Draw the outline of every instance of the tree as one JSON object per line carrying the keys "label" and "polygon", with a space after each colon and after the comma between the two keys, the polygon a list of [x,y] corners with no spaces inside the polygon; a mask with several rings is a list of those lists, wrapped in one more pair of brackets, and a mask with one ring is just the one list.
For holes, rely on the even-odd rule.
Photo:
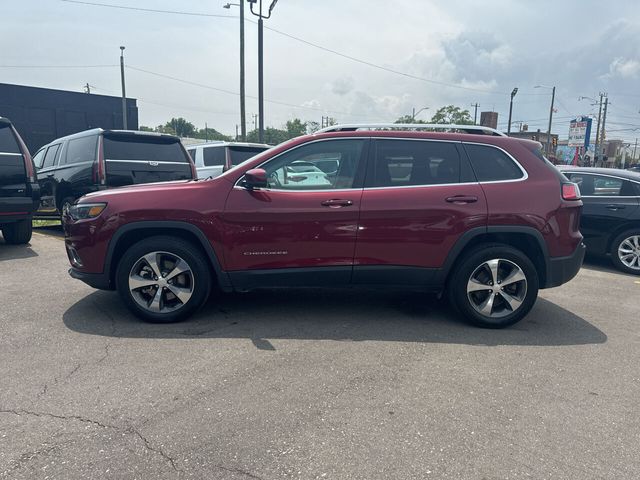
{"label": "tree", "polygon": [[431,120],[431,123],[438,124],[457,124],[468,125],[473,124],[473,121],[468,110],[461,110],[460,108],[453,105],[449,105],[443,107],[436,111]]}
{"label": "tree", "polygon": [[307,130],[307,122],[302,122],[300,119],[296,118],[286,122],[286,128],[287,134],[289,138],[294,138],[306,134]]}
{"label": "tree", "polygon": [[194,135],[196,128],[192,123],[181,117],[178,118],[173,118],[162,127],[164,133],[171,133],[177,135],[181,137],[189,137]]}
{"label": "tree", "polygon": [[412,116],[410,115],[406,115],[399,117],[395,122],[395,123],[400,124],[411,124],[413,123],[418,124],[422,124],[427,123],[427,122],[420,120],[414,120]]}
{"label": "tree", "polygon": [[227,136],[216,130],[212,128],[205,128],[203,129],[199,129],[193,134],[193,138],[201,139],[206,140],[214,140],[231,141],[232,139],[231,137]]}
{"label": "tree", "polygon": [[154,129],[150,127],[142,125],[139,126],[139,131],[152,132],[154,131]]}

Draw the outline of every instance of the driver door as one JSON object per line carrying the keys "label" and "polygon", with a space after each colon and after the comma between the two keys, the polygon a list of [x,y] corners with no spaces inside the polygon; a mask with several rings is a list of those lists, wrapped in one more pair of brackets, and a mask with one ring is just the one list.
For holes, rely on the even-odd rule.
{"label": "driver door", "polygon": [[269,160],[261,166],[267,173],[268,187],[250,190],[242,186],[241,178],[228,196],[222,218],[225,225],[224,259],[226,268],[236,288],[256,286],[319,285],[345,284],[350,282],[354,255],[358,220],[368,139],[328,139],[299,145]]}

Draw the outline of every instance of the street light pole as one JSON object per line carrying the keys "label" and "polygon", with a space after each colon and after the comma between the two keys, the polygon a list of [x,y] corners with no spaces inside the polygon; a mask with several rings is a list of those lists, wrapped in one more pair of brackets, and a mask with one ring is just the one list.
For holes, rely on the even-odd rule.
{"label": "street light pole", "polygon": [[121,53],[120,57],[121,77],[122,99],[122,107],[123,125],[123,129],[126,130],[128,129],[127,114],[126,93],[125,84],[124,61],[124,55],[125,46],[120,46]]}
{"label": "street light pole", "polygon": [[537,85],[533,88],[552,88],[552,94],[550,110],[549,117],[549,123],[547,133],[547,139],[545,148],[547,156],[551,155],[550,154],[551,134],[553,114],[556,87],[554,85],[553,87],[542,85]]}
{"label": "street light pole", "polygon": [[473,107],[474,107],[474,125],[477,125],[477,115],[478,107],[480,106],[477,102],[470,105]]}
{"label": "street light pole", "polygon": [[508,129],[507,134],[509,135],[511,132],[512,111],[513,105],[513,100],[518,91],[518,87],[515,87],[512,91],[510,97],[509,117],[508,120]]}
{"label": "street light pole", "polygon": [[[248,0],[250,4],[251,13],[259,18],[258,23],[258,85],[259,133],[259,142],[264,144],[264,74],[263,69],[264,65],[263,52],[263,19],[270,19],[272,11],[278,0],[273,0],[268,10],[268,14],[264,16],[262,5],[264,0]],[[258,12],[254,11],[254,4],[259,3]]]}
{"label": "street light pole", "polygon": [[223,8],[229,9],[233,6],[238,6],[240,11],[240,86],[240,101],[241,131],[242,141],[246,143],[246,115],[245,92],[245,58],[244,35],[244,0],[240,0],[240,3],[228,3],[223,6]]}
{"label": "street light pole", "polygon": [[429,109],[429,107],[424,107],[420,109],[416,112],[415,107],[413,107],[412,110],[412,121],[415,122],[415,117],[420,113],[425,110]]}

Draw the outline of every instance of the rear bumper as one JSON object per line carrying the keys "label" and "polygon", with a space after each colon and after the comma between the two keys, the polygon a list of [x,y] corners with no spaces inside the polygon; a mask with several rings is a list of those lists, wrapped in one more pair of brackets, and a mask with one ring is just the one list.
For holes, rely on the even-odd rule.
{"label": "rear bumper", "polygon": [[572,255],[564,257],[550,257],[548,265],[546,283],[542,288],[552,288],[564,284],[576,276],[582,265],[586,250],[586,246],[581,242]]}
{"label": "rear bumper", "polygon": [[30,197],[0,197],[0,222],[22,220],[30,217],[34,210],[34,200]]}
{"label": "rear bumper", "polygon": [[69,274],[71,277],[82,281],[93,288],[105,290],[113,290],[113,288],[110,281],[109,276],[103,273],[86,273],[74,268],[69,268]]}

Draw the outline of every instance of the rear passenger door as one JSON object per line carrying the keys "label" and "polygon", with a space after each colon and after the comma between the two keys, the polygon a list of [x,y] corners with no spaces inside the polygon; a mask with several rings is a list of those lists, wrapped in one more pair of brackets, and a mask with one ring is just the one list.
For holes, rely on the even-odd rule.
{"label": "rear passenger door", "polygon": [[56,214],[56,208],[55,201],[58,184],[56,173],[56,168],[60,154],[61,148],[61,144],[53,144],[48,147],[43,149],[35,155],[34,160],[35,165],[36,165],[41,198],[40,203],[39,213],[48,214]]}
{"label": "rear passenger door", "polygon": [[635,215],[636,211],[639,207],[638,202],[640,195],[640,185],[620,178],[604,175],[597,175],[580,172],[565,172],[569,179],[579,185],[583,202],[580,230],[584,237],[585,243],[590,250],[597,253],[605,253],[607,250],[609,238],[626,220]]}
{"label": "rear passenger door", "polygon": [[366,174],[357,239],[353,282],[365,284],[385,283],[428,284],[434,269],[442,266],[449,252],[462,233],[472,228],[485,226],[487,222],[487,206],[481,187],[476,181],[458,142],[411,139],[375,139],[373,143]]}

